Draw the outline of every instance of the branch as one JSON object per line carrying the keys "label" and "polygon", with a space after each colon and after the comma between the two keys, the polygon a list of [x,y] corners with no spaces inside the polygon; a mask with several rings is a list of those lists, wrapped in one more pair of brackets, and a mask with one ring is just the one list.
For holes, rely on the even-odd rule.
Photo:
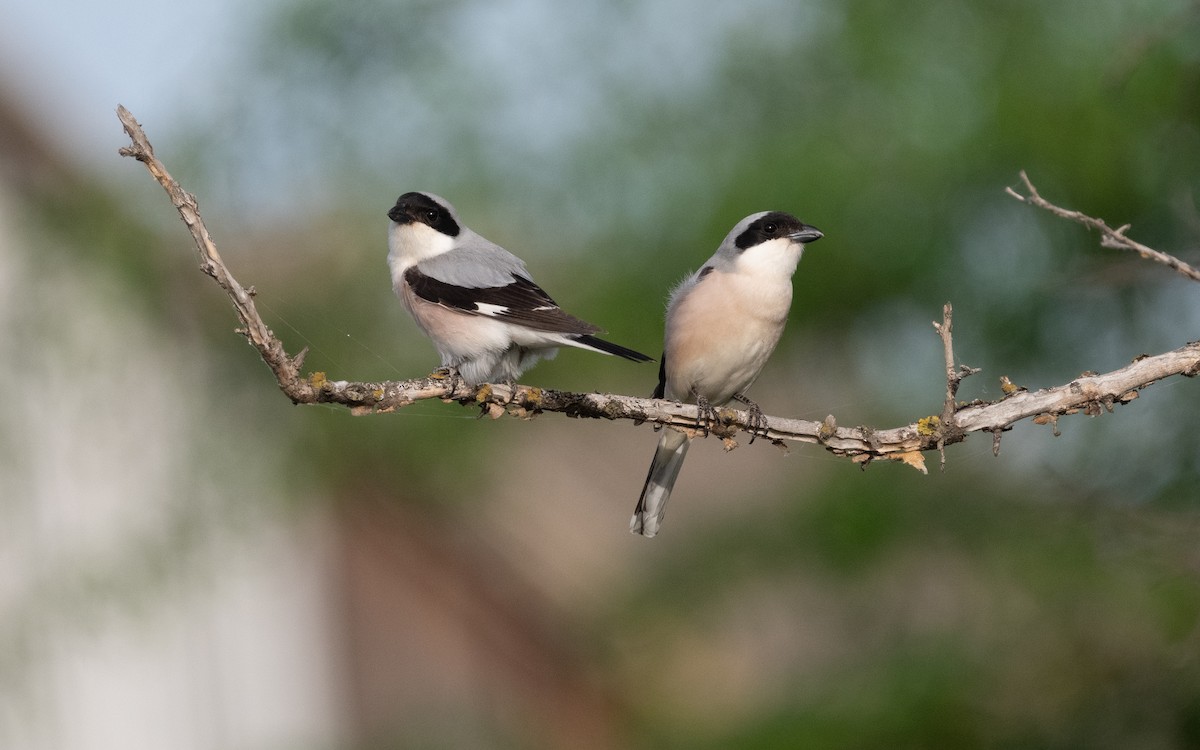
{"label": "branch", "polygon": [[289,358],[281,342],[265,324],[257,312],[253,299],[256,291],[242,287],[227,269],[202,219],[195,196],[184,190],[155,156],[153,148],[140,125],[126,108],[118,105],[117,114],[133,145],[119,149],[120,155],[134,158],[143,163],[165,191],[191,233],[199,255],[201,270],[213,278],[230,297],[243,327],[239,330],[259,352],[263,359],[275,374],[282,390],[297,403],[306,402],[313,397],[311,389],[300,376],[300,368],[306,351],[302,352],[294,358]]}
{"label": "branch", "polygon": [[1110,249],[1119,249],[1130,250],[1137,253],[1143,258],[1163,264],[1194,281],[1200,281],[1200,270],[1172,256],[1139,243],[1124,235],[1132,227],[1128,223],[1115,229],[1108,226],[1103,220],[1091,217],[1080,212],[1059,207],[1042,198],[1023,169],[1019,175],[1029,194],[1025,197],[1010,187],[1005,188],[1007,193],[1018,200],[1045,210],[1060,217],[1099,231],[1102,236],[1100,246]]}
{"label": "branch", "polygon": [[960,370],[955,370],[952,336],[952,306],[948,301],[943,308],[943,323],[932,323],[942,339],[947,383],[946,395],[941,416],[938,420],[938,437],[937,448],[939,452],[941,469],[945,468],[945,446],[949,440],[955,442],[966,437],[957,423],[957,406],[956,397],[959,386],[962,380],[981,371],[963,364]]}
{"label": "branch", "polygon": [[[475,406],[494,419],[506,414],[527,420],[543,412],[560,412],[570,417],[647,422],[699,434],[702,416],[696,405],[613,394],[565,392],[524,385],[485,384],[467,387],[460,378],[434,375],[406,381],[365,382],[331,381],[321,371],[302,376],[300,371],[305,351],[290,357],[255,309],[253,288],[244,288],[226,268],[203,222],[195,197],[181,188],[157,158],[141,126],[123,106],[117,114],[133,144],[119,151],[142,162],[166,192],[193,236],[202,268],[229,295],[242,326],[238,330],[257,350],[276,377],[280,389],[296,404],[336,404],[348,407],[355,414],[385,413],[431,398]],[[951,306],[945,305],[941,324],[934,324],[942,338],[946,362],[947,394],[941,415],[925,417],[909,425],[880,431],[867,426],[838,427],[832,415],[819,422],[767,416],[765,437],[781,447],[787,442],[813,443],[865,466],[875,459],[899,460],[925,472],[923,451],[939,450],[944,464],[944,447],[964,440],[970,432],[992,432],[997,451],[1000,433],[1019,421],[1033,417],[1035,422],[1056,424],[1059,416],[1081,412],[1094,415],[1135,399],[1140,389],[1176,373],[1190,377],[1200,374],[1200,341],[1157,356],[1140,357],[1127,367],[1103,375],[1087,374],[1063,386],[1031,392],[1006,384],[1003,400],[962,404],[955,400],[960,381],[978,370],[964,366],[955,370],[951,332]],[[711,432],[724,440],[727,449],[735,448],[738,431],[762,435],[756,416],[746,411],[721,408]]]}

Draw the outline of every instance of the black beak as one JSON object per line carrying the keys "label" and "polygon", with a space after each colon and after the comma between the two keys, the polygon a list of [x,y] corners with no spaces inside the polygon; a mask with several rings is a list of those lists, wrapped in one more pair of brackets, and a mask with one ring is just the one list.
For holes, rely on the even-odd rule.
{"label": "black beak", "polygon": [[393,221],[399,223],[404,223],[407,218],[404,208],[398,203],[387,212],[387,216]]}
{"label": "black beak", "polygon": [[800,230],[787,236],[794,241],[804,243],[809,243],[820,239],[824,236],[822,232],[813,226],[802,224]]}

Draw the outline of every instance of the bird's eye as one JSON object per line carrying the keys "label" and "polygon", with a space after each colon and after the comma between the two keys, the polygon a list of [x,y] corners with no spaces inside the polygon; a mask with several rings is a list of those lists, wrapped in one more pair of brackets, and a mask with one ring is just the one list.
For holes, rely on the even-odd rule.
{"label": "bird's eye", "polygon": [[766,223],[763,228],[765,233],[769,235],[772,235],[776,233],[778,226],[774,223]]}
{"label": "bird's eye", "polygon": [[438,217],[438,211],[435,209],[428,209],[425,213],[425,217],[431,222],[436,221]]}

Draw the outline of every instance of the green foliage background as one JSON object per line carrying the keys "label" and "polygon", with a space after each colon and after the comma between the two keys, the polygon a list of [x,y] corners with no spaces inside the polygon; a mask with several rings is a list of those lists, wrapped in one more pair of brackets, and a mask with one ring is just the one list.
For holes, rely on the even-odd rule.
{"label": "green foliage background", "polygon": [[[424,374],[436,360],[391,296],[384,268],[383,214],[398,193],[425,188],[449,197],[472,227],[520,254],[560,303],[631,348],[658,351],[665,291],[709,255],[734,221],[755,210],[787,209],[827,233],[801,262],[788,334],[756,393],[768,412],[891,427],[939,409],[941,355],[929,322],[953,301],[959,358],[985,372],[964,384],[963,397],[997,398],[1000,374],[1030,388],[1061,384],[1085,369],[1104,371],[1200,337],[1200,293],[1167,271],[1099,247],[1095,236],[1024,207],[1002,193],[1024,168],[1048,199],[1124,225],[1138,240],[1196,262],[1200,223],[1200,5],[1184,2],[755,2],[703,8],[684,3],[291,2],[258,16],[252,44],[230,51],[226,98],[196,108],[186,150],[155,142],[202,203],[230,264],[259,288],[272,324],[293,350],[310,344],[309,365],[339,379],[382,379]],[[662,540],[614,545],[613,553],[637,558],[636,570],[569,623],[581,651],[616,696],[632,745],[650,747],[1182,747],[1200,744],[1200,581],[1196,551],[1200,489],[1200,391],[1186,380],[1155,386],[1110,417],[1064,419],[1061,439],[1027,423],[1006,436],[999,459],[977,438],[948,452],[948,472],[927,477],[890,465],[862,472],[801,446],[802,461],[768,463],[769,483],[748,472],[727,505],[757,494],[771,497],[717,523],[688,523],[689,499],[678,497]],[[490,458],[497,442],[537,456],[546,422],[478,424],[442,404],[414,407],[423,418],[350,419],[336,410],[294,410],[268,417],[275,433],[297,435],[289,476],[338,496],[364,478],[403,501],[467,519],[507,471]],[[738,644],[760,610],[822,633],[829,655],[798,659],[785,648],[737,710],[707,712],[704,692],[680,689],[688,642]],[[263,368],[226,332],[227,310],[187,280],[154,290],[141,274],[165,261],[123,238],[105,243],[129,283],[160,309],[187,299],[231,383],[262,382],[262,399],[277,398]],[[527,382],[554,387],[648,393],[655,373],[569,352],[527,374]],[[610,482],[614,525],[623,525],[645,468],[589,449],[594,424],[570,424],[578,483]],[[736,476],[745,449],[712,461]],[[644,443],[647,462],[653,438],[645,430],[621,435]],[[102,223],[110,208],[73,205]],[[380,746],[407,746],[399,726]]]}

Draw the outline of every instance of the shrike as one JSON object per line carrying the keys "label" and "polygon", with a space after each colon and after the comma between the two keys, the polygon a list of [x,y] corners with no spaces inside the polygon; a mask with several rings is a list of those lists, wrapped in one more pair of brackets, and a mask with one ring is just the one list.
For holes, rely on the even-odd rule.
{"label": "shrike", "polygon": [[[672,291],[667,309],[663,356],[661,360],[659,382],[653,396],[697,404],[707,419],[712,417],[712,409],[735,399],[746,404],[761,419],[762,411],[743,395],[759,374],[782,335],[792,298],[791,280],[806,244],[822,238],[823,233],[784,212],[761,212],[746,217],[733,228],[710,259]],[[664,428],[630,526],[631,532],[653,538],[658,532],[669,497],[690,443],[684,432]]]}
{"label": "shrike", "polygon": [[422,331],[434,342],[444,367],[453,368],[469,384],[503,381],[511,383],[538,360],[553,358],[559,346],[570,346],[622,357],[637,362],[650,361],[651,357],[592,336],[601,329],[564,312],[545,291],[533,282],[522,260],[463,225],[450,203],[432,193],[408,192],[401,196],[387,214],[390,220],[388,261],[394,289]]}

